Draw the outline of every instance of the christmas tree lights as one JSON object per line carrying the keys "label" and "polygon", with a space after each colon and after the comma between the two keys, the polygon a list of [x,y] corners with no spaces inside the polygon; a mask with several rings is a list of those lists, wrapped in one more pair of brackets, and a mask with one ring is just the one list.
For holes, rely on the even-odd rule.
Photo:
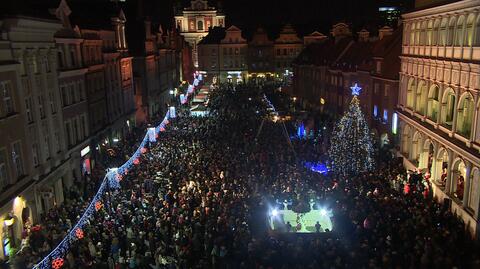
{"label": "christmas tree lights", "polygon": [[330,147],[329,154],[331,161],[331,170],[336,174],[345,176],[352,175],[367,171],[371,171],[375,165],[373,157],[374,151],[371,134],[367,123],[361,110],[358,96],[360,92],[361,88],[356,84],[351,88],[353,97],[348,108],[342,117],[337,123],[334,129]]}

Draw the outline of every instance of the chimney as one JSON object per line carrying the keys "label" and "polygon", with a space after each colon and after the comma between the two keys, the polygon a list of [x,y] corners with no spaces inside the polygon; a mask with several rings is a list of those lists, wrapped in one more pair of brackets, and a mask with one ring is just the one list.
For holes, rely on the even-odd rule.
{"label": "chimney", "polygon": [[361,31],[357,32],[358,36],[358,41],[361,42],[368,42],[369,38],[369,31],[365,30],[367,29],[362,29]]}
{"label": "chimney", "polygon": [[144,22],[145,28],[145,37],[146,39],[150,39],[151,35],[151,20],[150,22],[149,18],[146,18]]}
{"label": "chimney", "polygon": [[379,38],[381,41],[384,37],[392,35],[393,31],[393,29],[387,26],[385,26],[380,29],[379,30]]}

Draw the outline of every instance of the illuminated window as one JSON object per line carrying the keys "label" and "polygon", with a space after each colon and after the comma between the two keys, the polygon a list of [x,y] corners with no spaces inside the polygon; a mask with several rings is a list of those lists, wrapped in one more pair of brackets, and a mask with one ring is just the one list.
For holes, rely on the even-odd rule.
{"label": "illuminated window", "polygon": [[377,105],[374,105],[373,112],[373,116],[376,117],[378,116],[378,109]]}
{"label": "illuminated window", "polygon": [[384,122],[388,122],[388,111],[389,110],[385,109],[383,111],[383,118]]}

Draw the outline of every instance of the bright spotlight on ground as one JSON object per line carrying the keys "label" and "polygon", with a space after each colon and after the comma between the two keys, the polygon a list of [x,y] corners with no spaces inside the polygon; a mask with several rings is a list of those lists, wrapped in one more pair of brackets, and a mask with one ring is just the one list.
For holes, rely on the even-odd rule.
{"label": "bright spotlight on ground", "polygon": [[278,213],[277,209],[273,209],[271,212],[271,215],[275,217],[276,215],[277,217]]}
{"label": "bright spotlight on ground", "polygon": [[327,211],[325,209],[321,209],[320,212],[320,213],[322,216],[326,216],[327,215]]}

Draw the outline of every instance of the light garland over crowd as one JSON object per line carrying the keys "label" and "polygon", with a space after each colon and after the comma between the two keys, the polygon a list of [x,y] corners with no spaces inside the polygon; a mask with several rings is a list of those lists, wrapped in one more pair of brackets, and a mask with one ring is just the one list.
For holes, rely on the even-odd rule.
{"label": "light garland over crowd", "polygon": [[[124,164],[117,168],[109,168],[107,173],[97,191],[86,208],[84,212],[77,222],[58,245],[46,256],[37,264],[32,269],[58,269],[62,267],[64,263],[64,257],[69,251],[72,245],[78,241],[83,239],[84,235],[83,229],[89,225],[94,213],[103,207],[103,197],[107,192],[111,192],[111,190],[120,188],[120,182],[132,167],[139,164],[141,155],[147,152],[147,143],[155,143],[160,132],[164,132],[171,119],[177,117],[174,108],[167,111],[163,120],[158,126],[154,127],[148,128],[146,133],[142,141],[137,149],[133,154]],[[194,85],[190,85],[185,98],[185,102],[180,102],[183,104],[187,103],[189,95],[192,95],[197,87],[203,79],[202,75],[197,72],[193,74],[194,76]]]}

